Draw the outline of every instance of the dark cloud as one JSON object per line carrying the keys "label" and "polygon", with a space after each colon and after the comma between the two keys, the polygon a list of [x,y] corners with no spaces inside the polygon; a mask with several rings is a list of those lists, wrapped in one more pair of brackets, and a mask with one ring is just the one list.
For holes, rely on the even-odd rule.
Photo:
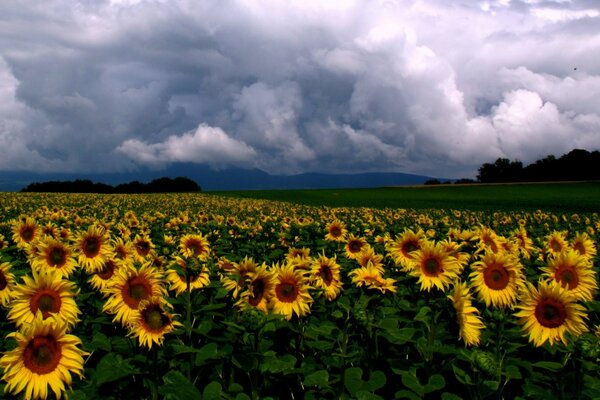
{"label": "dark cloud", "polygon": [[451,177],[472,176],[480,164],[502,156],[529,162],[551,153],[561,154],[575,147],[600,149],[600,69],[600,6],[594,1],[379,1],[324,2],[320,1],[196,1],[125,0],[2,2],[0,11],[0,169],[40,169],[62,171],[128,171],[140,165],[164,166],[172,162],[199,162],[219,168],[229,165],[260,168],[276,174],[309,171],[359,172],[364,171],[399,171]]}

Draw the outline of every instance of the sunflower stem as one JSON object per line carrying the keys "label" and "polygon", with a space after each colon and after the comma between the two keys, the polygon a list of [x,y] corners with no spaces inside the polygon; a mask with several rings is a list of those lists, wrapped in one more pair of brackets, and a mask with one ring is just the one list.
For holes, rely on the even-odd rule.
{"label": "sunflower stem", "polygon": [[152,353],[153,372],[151,373],[153,374],[152,379],[153,384],[152,391],[152,400],[158,400],[158,350],[156,346],[154,346],[151,351]]}
{"label": "sunflower stem", "polygon": [[[191,348],[193,344],[191,335],[192,331],[191,322],[191,291],[190,284],[191,278],[189,270],[186,270],[186,321],[185,326],[188,345]],[[194,353],[190,351],[189,356],[189,366],[187,376],[188,380],[191,381],[192,371],[193,366],[194,362]]]}

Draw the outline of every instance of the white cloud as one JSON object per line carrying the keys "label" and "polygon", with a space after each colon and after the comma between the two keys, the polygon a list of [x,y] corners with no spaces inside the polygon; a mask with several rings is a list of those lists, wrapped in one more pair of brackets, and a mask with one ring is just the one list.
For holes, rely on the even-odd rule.
{"label": "white cloud", "polygon": [[168,137],[164,142],[148,144],[136,139],[130,139],[123,142],[116,150],[139,162],[151,164],[160,164],[176,162],[206,163],[217,168],[231,164],[238,165],[249,164],[256,155],[254,149],[246,144],[230,137],[220,128],[201,124],[195,131],[185,133],[179,136],[173,135]]}

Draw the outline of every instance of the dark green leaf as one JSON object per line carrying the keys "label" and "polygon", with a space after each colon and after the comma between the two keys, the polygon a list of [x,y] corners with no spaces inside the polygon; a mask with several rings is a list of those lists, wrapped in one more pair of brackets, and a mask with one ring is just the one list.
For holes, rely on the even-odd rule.
{"label": "dark green leaf", "polygon": [[100,385],[109,382],[115,381],[127,376],[139,373],[138,370],[129,364],[129,360],[124,360],[120,354],[114,353],[108,353],[100,360],[95,370],[94,379],[98,385]]}
{"label": "dark green leaf", "polygon": [[201,398],[201,393],[184,375],[177,371],[171,370],[163,377],[164,385],[160,386],[158,392],[164,396],[166,400],[176,400],[199,399]]}
{"label": "dark green leaf", "polygon": [[322,388],[330,386],[328,382],[329,380],[329,374],[327,370],[320,370],[307,375],[304,379],[304,386],[316,386]]}

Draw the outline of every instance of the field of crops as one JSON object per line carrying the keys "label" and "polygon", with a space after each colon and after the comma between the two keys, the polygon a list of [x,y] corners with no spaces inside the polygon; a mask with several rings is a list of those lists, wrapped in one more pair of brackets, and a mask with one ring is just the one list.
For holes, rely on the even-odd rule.
{"label": "field of crops", "polygon": [[276,399],[551,399],[600,398],[600,306],[597,281],[600,215],[585,211],[543,211],[527,208],[499,211],[445,207],[433,208],[364,208],[303,206],[263,200],[222,197],[211,194],[109,195],[4,193],[0,195],[0,311],[1,391],[17,398],[124,399]]}

